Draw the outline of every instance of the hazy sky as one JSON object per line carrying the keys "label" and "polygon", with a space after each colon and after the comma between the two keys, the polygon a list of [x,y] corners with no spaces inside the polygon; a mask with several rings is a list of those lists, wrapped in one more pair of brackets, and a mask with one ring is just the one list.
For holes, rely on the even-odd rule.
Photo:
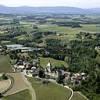
{"label": "hazy sky", "polygon": [[91,8],[100,7],[100,0],[0,0],[0,4],[2,5],[13,6],[71,6],[76,7],[87,8]]}

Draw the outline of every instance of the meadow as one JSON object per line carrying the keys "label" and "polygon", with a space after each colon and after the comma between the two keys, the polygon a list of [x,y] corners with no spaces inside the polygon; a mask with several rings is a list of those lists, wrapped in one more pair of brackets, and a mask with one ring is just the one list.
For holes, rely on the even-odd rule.
{"label": "meadow", "polygon": [[61,86],[51,83],[47,84],[49,85],[44,84],[39,80],[31,78],[29,80],[31,83],[34,89],[35,89],[37,100],[68,100],[69,96],[70,98],[71,92],[71,91],[65,88],[64,88]]}
{"label": "meadow", "polygon": [[31,96],[28,90],[24,90],[24,91],[19,92],[15,94],[8,96],[3,98],[3,100],[31,100]]}
{"label": "meadow", "polygon": [[40,57],[40,64],[42,67],[46,67],[49,62],[50,61],[53,67],[55,66],[59,67],[63,65],[63,66],[68,67],[67,63],[63,61],[54,59],[49,57],[46,58]]}
{"label": "meadow", "polygon": [[10,65],[10,60],[9,56],[0,55],[0,72],[5,72],[3,73],[12,72],[11,63]]}
{"label": "meadow", "polygon": [[88,100],[79,94],[80,93],[75,92],[73,95],[72,99],[70,100]]}
{"label": "meadow", "polygon": [[46,25],[40,25],[38,26],[40,31],[44,31],[42,32],[49,31],[53,31],[58,33],[59,34],[61,35],[57,36],[59,35],[54,35],[46,36],[45,38],[60,39],[64,41],[69,41],[75,39],[76,39],[76,34],[80,33],[81,32],[87,32],[94,33],[98,32],[99,34],[100,30],[100,25],[96,24],[81,24],[82,27],[80,28],[75,28],[67,27],[63,26],[65,27],[61,26],[54,25],[48,24],[44,24]]}

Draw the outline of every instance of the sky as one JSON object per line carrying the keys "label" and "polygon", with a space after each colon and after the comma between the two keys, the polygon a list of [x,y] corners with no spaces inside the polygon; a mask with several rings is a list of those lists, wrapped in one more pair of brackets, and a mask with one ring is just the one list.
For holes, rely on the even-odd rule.
{"label": "sky", "polygon": [[100,9],[100,0],[0,0],[0,5],[4,5],[13,7],[16,6],[34,6],[32,7],[41,6],[68,6],[73,7],[88,8],[95,8],[99,7]]}

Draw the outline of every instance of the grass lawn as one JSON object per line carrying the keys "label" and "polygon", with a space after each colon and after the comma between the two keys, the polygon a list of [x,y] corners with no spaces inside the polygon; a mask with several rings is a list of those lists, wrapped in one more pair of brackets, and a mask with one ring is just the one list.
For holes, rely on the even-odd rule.
{"label": "grass lawn", "polygon": [[74,93],[74,94],[71,100],[88,100],[86,99],[78,93]]}
{"label": "grass lawn", "polygon": [[51,62],[52,66],[56,66],[59,67],[63,65],[67,67],[68,67],[67,63],[63,61],[54,59],[49,57],[46,58],[40,57],[40,64],[42,67],[46,67],[49,61]]}
{"label": "grass lawn", "polygon": [[10,60],[9,56],[0,55],[0,72],[6,72],[4,73],[8,72],[12,72],[11,63],[10,65]]}
{"label": "grass lawn", "polygon": [[35,89],[36,95],[37,100],[68,100],[69,96],[70,98],[71,92],[71,91],[67,89],[52,83],[50,83],[47,85],[43,85],[43,83],[41,81],[31,78],[29,80],[32,84],[33,88]]}
{"label": "grass lawn", "polygon": [[4,97],[4,99],[2,100],[31,100],[31,96],[28,90],[24,90],[24,91],[14,94],[10,96]]}

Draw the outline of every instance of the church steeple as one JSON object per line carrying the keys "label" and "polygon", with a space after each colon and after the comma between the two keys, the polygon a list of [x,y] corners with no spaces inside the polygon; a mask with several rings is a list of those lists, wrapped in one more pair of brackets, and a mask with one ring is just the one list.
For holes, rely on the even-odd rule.
{"label": "church steeple", "polygon": [[50,61],[50,59],[47,65],[47,69],[50,73],[51,71],[52,65]]}

